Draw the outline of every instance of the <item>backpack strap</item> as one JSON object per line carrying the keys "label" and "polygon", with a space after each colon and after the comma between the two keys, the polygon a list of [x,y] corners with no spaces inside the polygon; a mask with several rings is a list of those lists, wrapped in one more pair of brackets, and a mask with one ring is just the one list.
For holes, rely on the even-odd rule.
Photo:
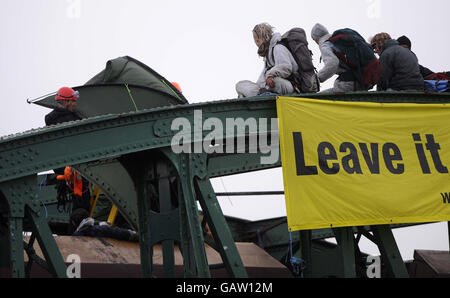
{"label": "backpack strap", "polygon": [[[268,70],[274,67],[275,65],[275,64],[274,51],[276,46],[280,45],[284,46],[281,42],[277,42],[273,48],[272,50],[271,57],[272,55],[272,60],[274,64],[273,66],[268,65],[269,57],[266,58],[266,67]],[[269,50],[270,52],[270,49]]]}

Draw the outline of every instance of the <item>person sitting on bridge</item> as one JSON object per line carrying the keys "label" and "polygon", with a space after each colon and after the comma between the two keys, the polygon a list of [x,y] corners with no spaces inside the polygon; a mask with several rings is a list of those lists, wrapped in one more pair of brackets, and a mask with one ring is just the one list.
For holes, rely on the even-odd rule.
{"label": "person sitting on bridge", "polygon": [[84,209],[75,209],[70,218],[70,223],[75,231],[72,236],[104,237],[127,241],[138,242],[139,238],[138,234],[133,230],[116,227],[108,225],[106,222],[101,222],[95,225],[95,221],[93,218],[89,217],[89,213]]}
{"label": "person sitting on bridge", "polygon": [[[399,42],[399,45],[408,49],[411,51],[412,50],[412,46],[411,42],[409,38],[405,36],[402,36],[396,40]],[[427,68],[419,64],[420,72],[423,78],[425,79],[430,75],[434,74],[434,72]]]}
{"label": "person sitting on bridge", "polygon": [[382,76],[378,85],[377,86],[377,91],[404,91],[408,90],[413,91],[424,91],[424,80],[420,72],[418,60],[415,54],[406,48],[400,46],[398,41],[391,39],[390,35],[386,33],[380,33],[372,37],[371,44],[375,52],[380,55],[380,61],[382,68]]}
{"label": "person sitting on bridge", "polygon": [[57,106],[54,110],[45,116],[45,122],[47,126],[54,125],[66,122],[80,120],[82,119],[73,111],[76,105],[79,98],[79,92],[74,90],[69,87],[61,87],[58,91],[55,97],[56,102]]}
{"label": "person sitting on bridge", "polygon": [[274,93],[281,95],[296,93],[292,82],[288,80],[294,72],[298,71],[298,66],[290,51],[283,45],[278,43],[282,38],[280,33],[274,33],[272,26],[266,23],[262,23],[255,26],[253,30],[253,35],[254,41],[258,49],[258,55],[264,58],[265,64],[264,68],[259,78],[256,83],[247,80],[236,83],[236,89],[239,98],[257,96],[266,93]]}
{"label": "person sitting on bridge", "polygon": [[[318,23],[311,29],[311,38],[316,42],[319,47],[321,55],[321,59],[325,66],[318,72],[319,82],[323,83],[330,79],[335,75],[339,75],[334,82],[333,87],[319,92],[324,94],[335,93],[343,93],[357,91],[367,91],[367,88],[360,86],[354,72],[347,64],[340,60],[333,50],[334,46],[330,39],[332,36],[324,25]],[[354,61],[360,63],[360,59],[356,60],[356,57]]]}

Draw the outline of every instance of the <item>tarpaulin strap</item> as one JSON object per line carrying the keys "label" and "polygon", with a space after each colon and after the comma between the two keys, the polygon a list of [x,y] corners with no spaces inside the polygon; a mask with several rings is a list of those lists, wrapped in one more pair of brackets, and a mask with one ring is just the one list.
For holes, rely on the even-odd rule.
{"label": "tarpaulin strap", "polygon": [[179,100],[182,100],[178,95],[165,81],[166,80],[161,80],[174,94]]}
{"label": "tarpaulin strap", "polygon": [[305,268],[305,263],[301,258],[297,258],[293,256],[292,246],[293,244],[292,236],[292,232],[290,230],[289,233],[289,249],[290,263],[293,273],[297,276],[303,277],[303,271]]}
{"label": "tarpaulin strap", "polygon": [[30,104],[35,102],[39,100],[56,94],[56,92],[52,92],[52,93],[47,94],[34,99],[28,99],[26,100],[28,104]]}
{"label": "tarpaulin strap", "polygon": [[138,109],[133,97],[131,91],[128,86],[128,84],[125,84],[125,86],[127,90],[132,102],[134,106],[136,111],[138,111]]}

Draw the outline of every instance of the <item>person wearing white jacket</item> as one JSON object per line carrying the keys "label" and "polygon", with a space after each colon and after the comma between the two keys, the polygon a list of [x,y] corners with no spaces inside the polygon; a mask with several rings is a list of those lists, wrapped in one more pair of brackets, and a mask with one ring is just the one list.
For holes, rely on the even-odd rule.
{"label": "person wearing white jacket", "polygon": [[335,80],[333,88],[321,91],[320,93],[341,93],[357,91],[358,84],[354,80],[344,79],[342,75],[348,73],[349,69],[344,65],[334,53],[332,48],[333,46],[329,40],[331,36],[326,27],[318,23],[313,28],[311,32],[311,37],[319,46],[324,66],[318,73],[319,81],[323,83],[335,75],[339,75],[339,77]]}
{"label": "person wearing white jacket", "polygon": [[281,95],[292,94],[298,92],[294,87],[291,81],[289,80],[293,73],[298,71],[298,66],[289,50],[285,46],[277,43],[281,40],[281,33],[273,33],[273,27],[266,23],[263,23],[255,26],[253,30],[253,35],[255,43],[258,47],[258,55],[264,58],[265,63],[264,68],[256,83],[247,80],[238,82],[236,88],[239,98],[246,97],[251,97],[263,94],[267,92],[274,93]]}

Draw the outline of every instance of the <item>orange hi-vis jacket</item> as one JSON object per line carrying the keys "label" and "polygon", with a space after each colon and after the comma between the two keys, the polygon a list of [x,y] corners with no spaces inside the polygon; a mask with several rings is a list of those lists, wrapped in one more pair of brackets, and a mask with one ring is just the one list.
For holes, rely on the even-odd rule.
{"label": "orange hi-vis jacket", "polygon": [[59,175],[57,176],[57,180],[64,180],[68,182],[72,185],[74,194],[79,197],[82,197],[83,191],[83,187],[82,178],[80,174],[79,174],[71,168],[67,166],[66,167],[64,171],[64,175]]}

